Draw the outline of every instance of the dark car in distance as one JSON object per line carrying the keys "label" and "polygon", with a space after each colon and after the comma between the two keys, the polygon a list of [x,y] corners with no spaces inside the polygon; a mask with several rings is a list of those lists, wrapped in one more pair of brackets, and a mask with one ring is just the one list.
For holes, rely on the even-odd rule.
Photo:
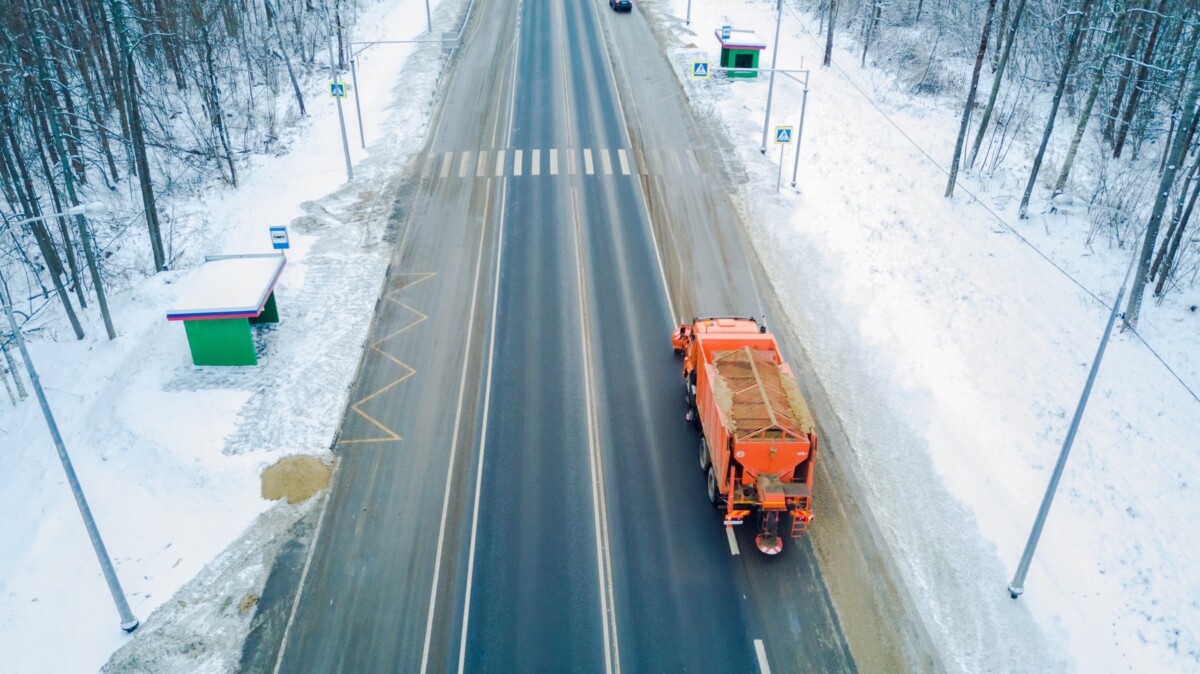
{"label": "dark car in distance", "polygon": [[632,4],[631,0],[609,0],[610,7],[616,11],[621,12],[619,11],[631,12],[632,8]]}

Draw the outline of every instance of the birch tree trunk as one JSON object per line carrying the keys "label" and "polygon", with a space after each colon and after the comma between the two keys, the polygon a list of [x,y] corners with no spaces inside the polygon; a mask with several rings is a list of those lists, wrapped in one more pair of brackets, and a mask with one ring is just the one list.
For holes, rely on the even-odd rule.
{"label": "birch tree trunk", "polygon": [[[28,396],[24,383],[13,359],[6,340],[0,340],[0,351],[3,355],[6,366],[13,379],[20,400],[25,400]],[[9,297],[8,292],[5,290],[5,298]]]}
{"label": "birch tree trunk", "polygon": [[836,0],[829,0],[829,16],[827,28],[827,37],[824,54],[823,65],[827,67],[831,65],[832,50],[833,46],[834,25],[836,17]]}
{"label": "birch tree trunk", "polygon": [[1118,0],[1114,9],[1116,15],[1102,49],[1102,55],[1078,121],[1074,135],[1070,144],[1053,191],[1054,196],[1061,194],[1064,190],[1076,156],[1104,79],[1105,70],[1118,41],[1119,30],[1123,27],[1125,17],[1124,0]]}
{"label": "birch tree trunk", "polygon": [[1000,87],[1004,76],[1027,0],[1019,0],[1013,16],[999,64],[995,71],[989,98],[982,115],[979,127],[976,133],[971,152],[966,163],[967,168],[973,167],[975,163],[994,109]]}
{"label": "birch tree trunk", "polygon": [[[1190,134],[1182,131],[1176,135],[1172,145],[1171,156],[1161,176],[1153,209],[1145,233],[1137,271],[1132,286],[1126,312],[1126,324],[1131,328],[1136,328],[1145,288],[1149,278],[1149,268],[1156,243],[1161,222],[1180,163],[1183,159],[1189,142]],[[1198,68],[1187,96],[1183,110],[1195,110],[1200,93],[1200,68]]]}
{"label": "birch tree trunk", "polygon": [[1055,119],[1071,69],[1078,54],[1083,26],[1088,20],[1090,10],[1094,0],[1084,0],[1083,6],[1068,43],[1068,54],[1063,66],[1054,96],[1041,142],[1035,158],[1019,209],[1019,217],[1023,219],[1027,217],[1029,203],[1044,156],[1047,147],[1053,130]]}
{"label": "birch tree trunk", "polygon": [[1146,86],[1151,62],[1152,62],[1157,44],[1164,12],[1166,8],[1167,0],[1160,0],[1153,26],[1146,48],[1145,52],[1139,67],[1136,81],[1125,110],[1114,146],[1113,153],[1114,158],[1120,157],[1127,138],[1132,121],[1136,113],[1140,97]]}
{"label": "birch tree trunk", "polygon": [[968,130],[971,113],[975,102],[980,74],[987,51],[987,47],[996,5],[996,0],[989,0],[986,16],[979,46],[973,70],[971,82],[952,159],[947,187],[944,196],[948,198],[953,196],[963,148]]}
{"label": "birch tree trunk", "polygon": [[279,26],[279,18],[275,10],[271,4],[270,0],[264,0],[264,5],[268,23],[273,25],[278,47],[285,64],[289,79],[291,83],[301,116],[306,116],[306,110],[302,94],[297,82],[288,52],[283,41],[281,30]]}

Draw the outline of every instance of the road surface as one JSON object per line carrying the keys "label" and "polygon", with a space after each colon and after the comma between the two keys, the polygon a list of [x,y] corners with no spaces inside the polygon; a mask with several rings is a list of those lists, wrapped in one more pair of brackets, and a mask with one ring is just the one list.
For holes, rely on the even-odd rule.
{"label": "road surface", "polygon": [[336,450],[340,458],[331,494],[296,574],[280,630],[271,668],[277,671],[765,671],[855,671],[808,541],[791,542],[778,559],[754,551],[751,531],[725,531],[706,498],[693,429],[685,422],[679,367],[667,339],[678,318],[695,314],[762,314],[759,285],[746,254],[718,151],[689,111],[682,91],[640,13],[614,15],[601,0],[478,0],[466,31],[464,47],[448,76],[425,150],[411,170],[415,197],[397,210],[397,245]]}

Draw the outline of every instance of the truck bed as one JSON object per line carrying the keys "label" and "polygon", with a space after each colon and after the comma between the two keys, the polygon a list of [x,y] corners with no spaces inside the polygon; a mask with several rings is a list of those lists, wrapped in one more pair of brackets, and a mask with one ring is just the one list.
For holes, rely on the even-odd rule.
{"label": "truck bed", "polygon": [[780,438],[785,433],[805,435],[813,431],[812,417],[791,373],[776,363],[773,353],[743,347],[732,351],[718,351],[713,353],[713,390],[715,402],[729,421],[729,431],[737,438],[763,432],[780,431]]}

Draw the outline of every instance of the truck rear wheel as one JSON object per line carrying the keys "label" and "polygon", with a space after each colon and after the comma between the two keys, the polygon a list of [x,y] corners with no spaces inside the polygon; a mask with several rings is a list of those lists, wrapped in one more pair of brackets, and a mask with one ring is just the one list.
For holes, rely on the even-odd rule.
{"label": "truck rear wheel", "polygon": [[712,466],[710,465],[707,471],[707,491],[709,499],[713,506],[717,506],[719,493],[717,480]]}
{"label": "truck rear wheel", "polygon": [[705,438],[701,435],[700,444],[700,455],[699,459],[700,469],[703,472],[707,471],[711,465],[711,460],[707,444]]}

